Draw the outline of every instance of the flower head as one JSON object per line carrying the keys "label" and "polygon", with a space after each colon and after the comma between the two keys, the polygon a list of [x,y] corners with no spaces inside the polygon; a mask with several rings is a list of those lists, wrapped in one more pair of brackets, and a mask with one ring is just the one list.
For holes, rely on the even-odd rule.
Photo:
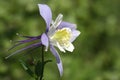
{"label": "flower head", "polygon": [[59,48],[60,51],[64,52],[68,51],[73,52],[74,48],[73,44],[71,43],[80,35],[80,31],[76,30],[76,25],[68,22],[62,21],[63,15],[61,14],[59,14],[57,18],[56,18],[54,22],[52,19],[52,13],[50,8],[48,8],[50,7],[44,4],[38,4],[39,9],[40,13],[40,14],[44,20],[46,24],[46,29],[45,33],[41,34],[43,35],[32,37],[26,36],[22,36],[27,38],[29,39],[18,41],[20,42],[11,48],[11,49],[15,47],[24,43],[30,42],[36,40],[41,39],[41,42],[35,43],[19,50],[8,56],[7,58],[17,53],[32,47],[36,47],[44,45],[46,48],[45,50],[47,51],[49,47],[50,49],[50,50],[55,57],[56,59],[58,68],[61,76],[62,76],[63,72],[62,62],[58,53],[56,49],[55,48],[55,47]]}

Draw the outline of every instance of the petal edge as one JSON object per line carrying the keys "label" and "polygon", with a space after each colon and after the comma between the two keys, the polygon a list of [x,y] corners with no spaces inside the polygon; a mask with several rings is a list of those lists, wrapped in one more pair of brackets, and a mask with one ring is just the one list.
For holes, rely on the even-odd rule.
{"label": "petal edge", "polygon": [[46,34],[44,32],[41,37],[42,46],[43,44],[46,48],[45,51],[47,51],[49,44],[49,40]]}
{"label": "petal edge", "polygon": [[61,77],[63,74],[63,68],[61,59],[56,49],[51,45],[50,46],[50,50],[55,57],[56,58],[58,69]]}
{"label": "petal edge", "polygon": [[51,10],[49,6],[44,4],[38,4],[40,14],[45,21],[46,22],[47,30],[49,29],[50,25],[50,24],[52,21],[52,14]]}

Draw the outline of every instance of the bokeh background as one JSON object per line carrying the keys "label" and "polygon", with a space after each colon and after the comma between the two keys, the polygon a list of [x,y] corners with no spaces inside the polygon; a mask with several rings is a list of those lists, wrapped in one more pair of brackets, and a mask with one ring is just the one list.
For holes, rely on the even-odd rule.
{"label": "bokeh background", "polygon": [[[41,49],[37,49],[31,52],[30,54],[25,52],[25,50],[23,54],[19,54],[12,57],[6,60],[4,58],[13,52],[18,49],[15,49],[11,51],[7,51],[14,43],[14,41],[24,39],[16,35],[16,33],[22,34],[23,35],[36,36],[41,34],[45,29],[45,24],[43,20],[39,14],[39,12],[37,4],[40,3],[44,3],[50,6],[52,10],[53,14],[53,19],[55,19],[59,13],[62,13],[64,16],[63,20],[77,24],[77,29],[81,31],[81,35],[74,42],[75,49],[73,53],[68,52],[66,53],[59,52],[62,60],[63,61],[64,71],[63,78],[62,76],[61,80],[120,80],[120,0],[0,0],[0,80],[33,80],[24,70],[20,64],[19,59],[23,60],[32,67],[34,64],[32,63],[34,58],[36,59],[40,59],[39,53]],[[46,59],[50,59],[53,61],[45,66],[45,70],[44,75],[45,80],[59,80],[60,78],[55,59],[53,55],[49,52],[44,54]],[[12,43],[11,40],[13,40],[13,41]]]}

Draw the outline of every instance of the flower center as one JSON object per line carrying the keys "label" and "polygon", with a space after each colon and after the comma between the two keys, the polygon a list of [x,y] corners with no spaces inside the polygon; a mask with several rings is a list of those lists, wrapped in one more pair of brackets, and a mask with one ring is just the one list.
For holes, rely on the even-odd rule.
{"label": "flower center", "polygon": [[52,35],[50,39],[54,41],[56,41],[62,46],[68,45],[66,44],[70,41],[71,35],[71,29],[67,28],[61,28],[63,29],[59,29],[54,33],[53,37]]}

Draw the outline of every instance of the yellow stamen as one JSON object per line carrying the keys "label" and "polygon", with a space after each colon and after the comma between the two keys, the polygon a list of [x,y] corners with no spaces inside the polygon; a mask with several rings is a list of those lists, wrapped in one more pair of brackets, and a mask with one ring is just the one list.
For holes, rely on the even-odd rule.
{"label": "yellow stamen", "polygon": [[62,46],[67,46],[69,41],[70,41],[71,35],[71,30],[68,28],[64,28],[62,29],[58,29],[55,33],[51,38],[51,40],[55,40],[56,41]]}

